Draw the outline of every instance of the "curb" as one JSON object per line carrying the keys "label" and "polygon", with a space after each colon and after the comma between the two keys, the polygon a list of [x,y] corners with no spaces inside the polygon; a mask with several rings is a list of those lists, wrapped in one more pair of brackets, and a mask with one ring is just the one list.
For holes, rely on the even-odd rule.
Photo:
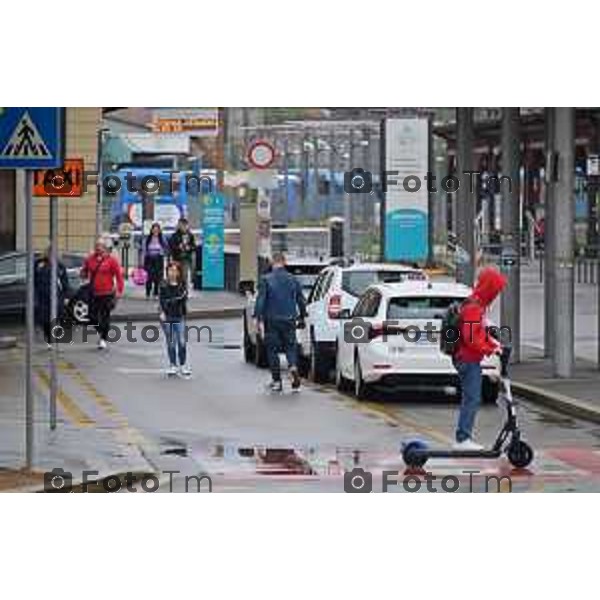
{"label": "curb", "polygon": [[[241,317],[244,311],[243,307],[222,307],[224,308],[207,309],[189,310],[187,314],[187,319],[211,319]],[[151,321],[158,321],[158,315],[154,312],[150,313],[146,312],[130,312],[128,313],[113,313],[111,316],[111,322],[128,322]]]}
{"label": "curb", "polygon": [[535,386],[518,382],[513,380],[512,387],[515,393],[532,402],[546,406],[564,414],[598,424],[600,424],[600,409],[590,404],[559,393],[551,392]]}
{"label": "curb", "polygon": [[[151,476],[156,476],[156,473],[150,470],[134,470],[127,472],[119,472],[111,474],[102,475],[96,479],[90,479],[87,483],[89,489],[87,493],[109,493],[102,484],[106,480],[110,477],[117,477],[121,483],[121,486],[126,485],[126,476],[129,472],[138,480]],[[43,485],[39,486],[31,486],[6,490],[2,493],[53,493],[45,490]],[[74,480],[72,484],[72,493],[83,493],[83,482],[80,480]]]}

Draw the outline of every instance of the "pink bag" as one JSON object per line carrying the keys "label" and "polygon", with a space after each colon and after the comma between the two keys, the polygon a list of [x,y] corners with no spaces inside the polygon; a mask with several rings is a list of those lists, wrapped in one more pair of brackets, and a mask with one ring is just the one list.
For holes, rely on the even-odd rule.
{"label": "pink bag", "polygon": [[138,267],[133,270],[132,277],[134,283],[139,286],[142,286],[146,284],[148,278],[148,274],[144,268]]}

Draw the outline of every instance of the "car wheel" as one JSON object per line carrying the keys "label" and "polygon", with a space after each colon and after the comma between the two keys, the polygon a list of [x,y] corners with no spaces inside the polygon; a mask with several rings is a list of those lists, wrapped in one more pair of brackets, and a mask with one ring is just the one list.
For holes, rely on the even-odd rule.
{"label": "car wheel", "polygon": [[255,358],[255,347],[252,343],[249,336],[248,332],[247,321],[244,316],[243,328],[244,332],[243,342],[244,358],[246,363],[250,363],[254,362]]}
{"label": "car wheel", "polygon": [[309,360],[310,376],[311,380],[316,383],[325,383],[329,378],[329,361],[321,349],[321,345],[317,342],[316,342],[311,335],[310,356]]}
{"label": "car wheel", "polygon": [[78,299],[74,299],[70,307],[70,311],[73,319],[76,324],[82,325],[88,323],[90,319],[90,308],[87,302],[80,298]]}
{"label": "car wheel", "polygon": [[255,352],[254,360],[255,364],[257,368],[266,368],[268,365],[266,353],[266,349],[263,341],[257,333],[256,344],[254,348],[254,354]]}
{"label": "car wheel", "polygon": [[349,383],[347,379],[343,375],[341,370],[339,354],[339,349],[336,353],[336,369],[335,371],[336,375],[335,379],[337,391],[343,392],[347,391],[349,387]]}
{"label": "car wheel", "polygon": [[498,398],[500,387],[500,382],[489,377],[482,377],[482,387],[481,394],[482,402],[488,404],[495,403]]}
{"label": "car wheel", "polygon": [[356,355],[354,363],[354,394],[358,400],[363,400],[367,399],[368,395],[368,391],[367,384],[364,382],[360,362],[358,355]]}

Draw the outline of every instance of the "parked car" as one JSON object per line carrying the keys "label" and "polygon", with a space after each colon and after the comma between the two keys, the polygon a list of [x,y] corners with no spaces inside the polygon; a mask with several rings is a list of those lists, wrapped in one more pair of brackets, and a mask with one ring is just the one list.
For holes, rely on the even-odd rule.
{"label": "parked car", "polygon": [[[441,352],[439,336],[444,315],[452,304],[461,302],[470,295],[472,290],[467,286],[458,283],[414,281],[395,284],[378,284],[369,287],[362,296],[351,314],[344,313],[344,325],[339,330],[336,343],[336,384],[339,389],[353,388],[355,395],[361,399],[366,397],[370,388],[375,386],[392,392],[405,390],[458,392],[459,382],[451,357]],[[483,372],[482,395],[484,401],[495,401],[499,391],[500,364],[497,356],[485,358],[482,364]]]}
{"label": "parked car", "polygon": [[[26,252],[11,252],[0,256],[0,315],[22,315],[26,307]],[[75,294],[81,285],[80,272],[86,255],[75,253],[61,253],[61,259],[66,268],[71,292]],[[82,315],[82,308],[78,307],[77,313]],[[36,254],[36,259],[41,255]]]}
{"label": "parked car", "polygon": [[340,323],[339,318],[343,310],[352,311],[359,298],[370,285],[385,282],[418,281],[429,281],[427,276],[420,268],[399,264],[371,263],[349,265],[332,265],[324,269],[319,276],[308,299],[306,327],[298,330],[300,353],[300,364],[303,376],[309,376],[313,381],[322,382],[327,380],[335,365],[336,343]]}
{"label": "parked car", "polygon": [[[247,302],[243,317],[243,339],[244,357],[247,363],[255,363],[257,367],[263,368],[267,366],[266,350],[262,338],[257,330],[255,320],[253,316],[257,293],[255,289],[246,289]],[[313,287],[320,273],[328,263],[319,260],[301,259],[288,259],[287,269],[299,280],[306,300],[310,295]]]}

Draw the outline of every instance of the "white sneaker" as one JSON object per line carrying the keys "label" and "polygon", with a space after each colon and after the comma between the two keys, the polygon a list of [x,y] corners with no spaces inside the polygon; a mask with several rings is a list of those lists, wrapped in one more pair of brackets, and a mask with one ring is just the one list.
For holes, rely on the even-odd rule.
{"label": "white sneaker", "polygon": [[181,376],[186,377],[191,377],[192,373],[192,372],[189,366],[181,366],[180,368],[180,372]]}
{"label": "white sneaker", "polygon": [[178,370],[176,366],[170,366],[166,371],[167,376],[176,376],[178,372]]}
{"label": "white sneaker", "polygon": [[483,450],[484,446],[481,445],[471,439],[467,439],[461,442],[457,442],[453,445],[453,449],[458,450]]}
{"label": "white sneaker", "polygon": [[47,343],[47,350],[49,351],[53,350],[53,345],[51,343]]}
{"label": "white sneaker", "polygon": [[99,339],[98,342],[97,347],[99,350],[103,350],[107,349],[107,344],[105,340],[101,339]]}

